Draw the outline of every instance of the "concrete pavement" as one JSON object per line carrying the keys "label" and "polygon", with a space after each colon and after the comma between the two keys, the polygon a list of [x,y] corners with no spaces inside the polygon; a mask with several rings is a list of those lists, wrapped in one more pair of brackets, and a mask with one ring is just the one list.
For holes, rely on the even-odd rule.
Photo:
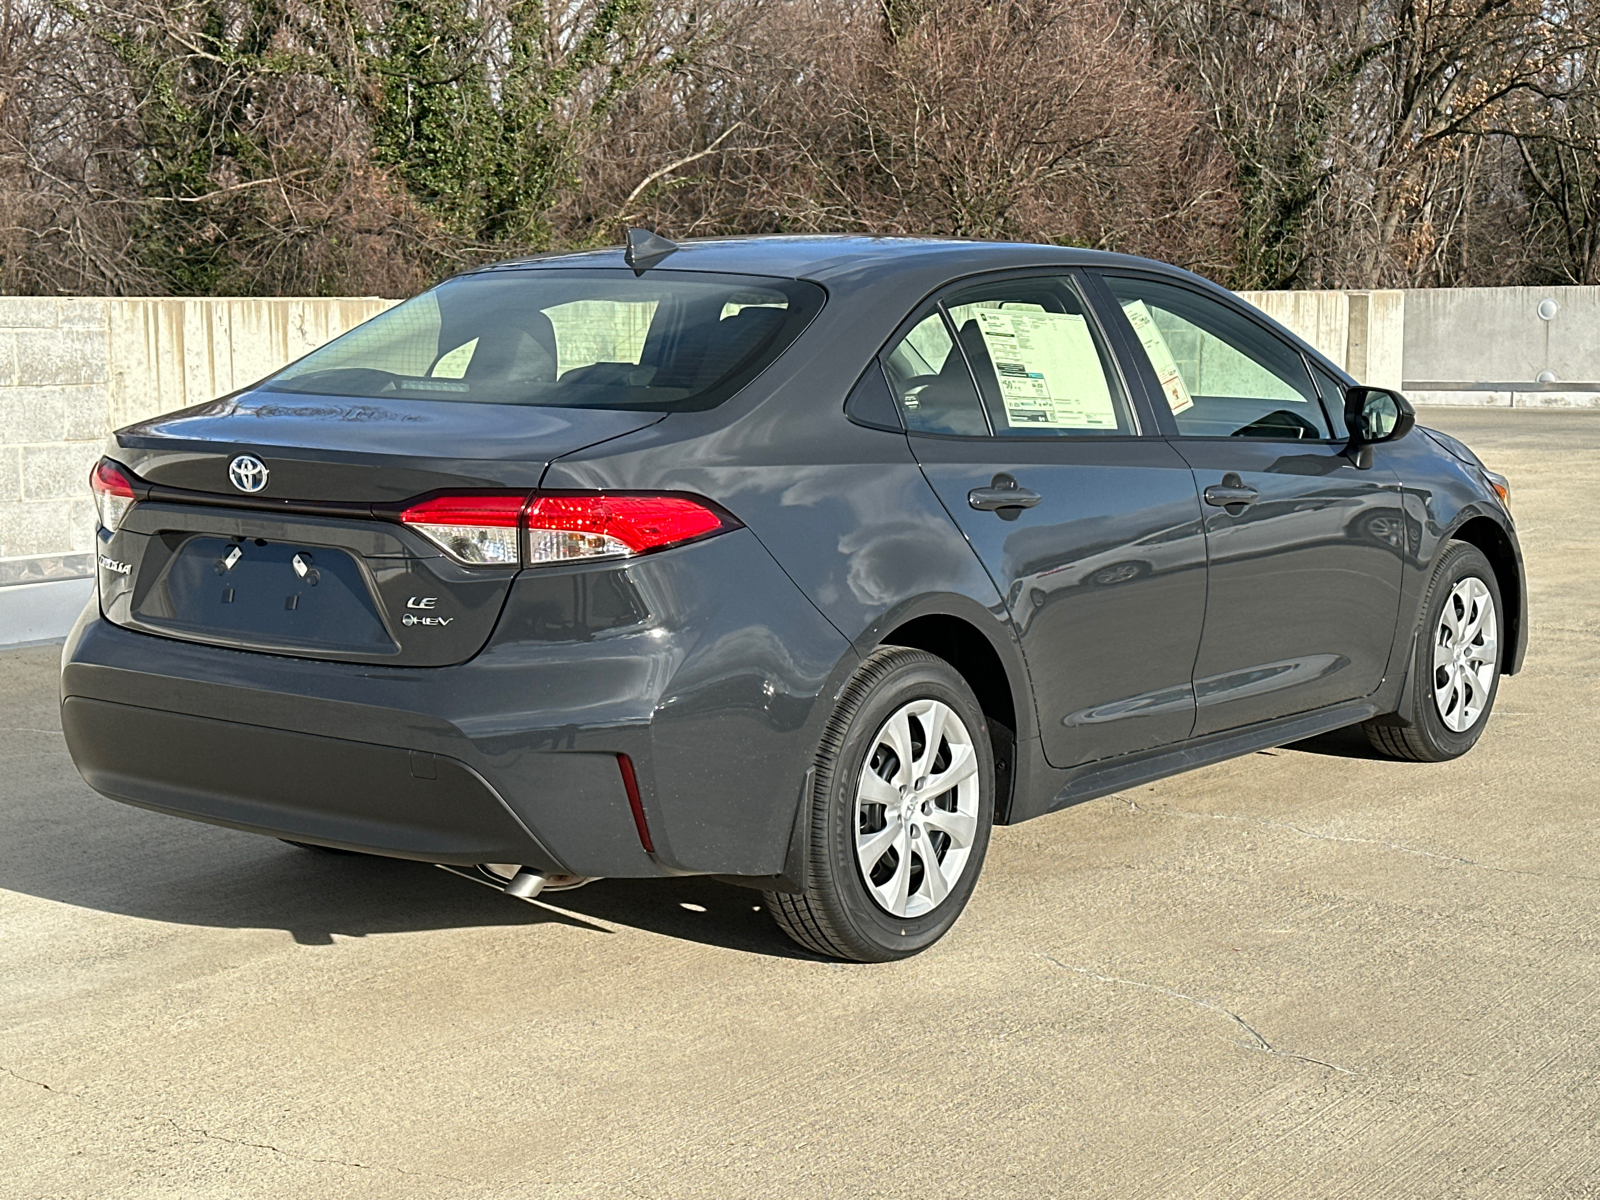
{"label": "concrete pavement", "polygon": [[141,812],[95,798],[75,776],[58,730],[54,647],[0,653],[0,1195],[10,1198],[277,1197],[1576,1197],[1600,1196],[1600,602],[1600,412],[1428,411],[1423,419],[1464,438],[1511,481],[1531,577],[1532,643],[1525,673],[1503,683],[1492,725],[1472,755],[1436,767],[1376,760],[1349,739],[1266,752],[997,832],[973,906],[941,946],[903,965],[850,967],[801,957],[770,924],[757,894],[705,881],[604,882],[527,906],[427,866],[305,852],[270,840]]}

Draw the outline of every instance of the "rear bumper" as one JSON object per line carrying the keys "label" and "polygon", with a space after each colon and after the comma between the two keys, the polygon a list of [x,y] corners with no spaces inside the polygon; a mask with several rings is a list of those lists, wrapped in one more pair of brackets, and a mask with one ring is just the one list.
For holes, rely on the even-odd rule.
{"label": "rear bumper", "polygon": [[[70,751],[90,787],[113,799],[218,824],[304,841],[432,862],[514,862],[580,876],[645,877],[690,873],[766,876],[782,871],[801,787],[830,705],[819,702],[854,665],[854,655],[747,531],[740,531],[612,568],[630,598],[623,610],[598,604],[595,572],[524,572],[513,586],[495,632],[482,653],[457,667],[412,668],[332,662],[216,647],[126,629],[102,618],[94,604],[82,615],[63,651],[62,714]],[[646,852],[617,760],[620,753],[632,760],[653,852]]]}
{"label": "rear bumper", "polygon": [[416,751],[167,712],[75,696],[62,702],[63,728],[71,754],[86,781],[99,793],[141,807],[249,831],[398,857],[450,863],[514,862],[554,871],[562,867],[481,776],[455,759]]}

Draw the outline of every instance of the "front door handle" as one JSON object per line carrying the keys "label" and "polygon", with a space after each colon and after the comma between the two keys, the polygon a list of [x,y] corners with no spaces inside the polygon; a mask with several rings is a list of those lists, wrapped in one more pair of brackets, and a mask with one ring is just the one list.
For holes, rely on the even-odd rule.
{"label": "front door handle", "polygon": [[1230,472],[1225,475],[1220,485],[1210,485],[1204,489],[1203,496],[1207,504],[1221,507],[1246,506],[1255,502],[1259,497],[1259,492],[1253,487],[1245,485],[1238,474]]}
{"label": "front door handle", "polygon": [[968,494],[969,505],[975,510],[986,511],[1032,507],[1041,502],[1042,497],[1039,493],[1020,486],[1010,474],[1001,473],[994,476],[989,486],[971,489]]}

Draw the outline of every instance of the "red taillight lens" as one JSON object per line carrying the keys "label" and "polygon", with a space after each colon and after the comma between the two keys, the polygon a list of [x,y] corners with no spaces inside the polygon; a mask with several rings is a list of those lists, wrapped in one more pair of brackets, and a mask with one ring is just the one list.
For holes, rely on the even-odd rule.
{"label": "red taillight lens", "polygon": [[530,499],[522,494],[436,496],[400,511],[398,519],[427,537],[454,559],[468,565],[542,565],[601,558],[629,557],[682,543],[738,526],[737,522],[693,498],[675,495],[588,494],[536,495]]}
{"label": "red taillight lens", "polygon": [[528,543],[528,566],[594,558],[631,556],[663,548],[733,527],[732,522],[711,508],[688,497],[665,495],[652,496],[591,494],[537,496],[527,511]]}
{"label": "red taillight lens", "polygon": [[92,472],[90,481],[100,523],[109,532],[116,532],[137,497],[131,480],[124,468],[108,459],[101,459]]}
{"label": "red taillight lens", "polygon": [[526,494],[503,495],[451,495],[435,497],[406,509],[399,514],[399,519],[422,534],[456,560],[469,565],[521,565],[519,539],[522,511],[527,502]]}

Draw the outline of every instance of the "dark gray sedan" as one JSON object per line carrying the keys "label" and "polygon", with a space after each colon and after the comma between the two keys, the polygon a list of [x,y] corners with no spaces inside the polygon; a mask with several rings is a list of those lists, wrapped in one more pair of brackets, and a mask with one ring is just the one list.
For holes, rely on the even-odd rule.
{"label": "dark gray sedan", "polygon": [[236,395],[118,431],[97,471],[99,589],[64,648],[62,721],[77,768],[106,797],[304,844],[474,868],[516,896],[608,878],[711,874],[761,890],[783,930],[813,952],[882,961],[921,951],[952,927],[976,884],[993,824],[1018,822],[1158,777],[1355,724],[1387,755],[1434,762],[1466,753],[1486,727],[1500,676],[1519,669],[1527,637],[1526,590],[1506,483],[1456,440],[1419,428],[1400,394],[1364,386],[1223,288],[1157,262],[1071,249],[935,240],[809,237],[670,243],[635,230],[628,248],[504,263],[448,280]]}

